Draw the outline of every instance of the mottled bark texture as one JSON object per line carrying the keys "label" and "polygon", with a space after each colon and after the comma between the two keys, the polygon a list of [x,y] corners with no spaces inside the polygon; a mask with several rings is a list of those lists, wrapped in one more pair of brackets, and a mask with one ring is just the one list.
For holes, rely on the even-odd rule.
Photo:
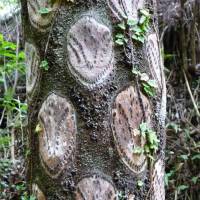
{"label": "mottled bark texture", "polygon": [[[166,99],[165,82],[158,38],[155,8],[155,2],[140,0],[78,0],[72,1],[22,0],[22,15],[26,44],[27,66],[27,96],[29,108],[29,121],[28,130],[31,154],[28,165],[28,178],[33,191],[39,199],[111,200],[116,199],[143,200],[147,199],[164,200],[164,162],[165,132],[164,128]],[[115,45],[116,24],[121,22],[127,17],[138,18],[138,10],[142,8],[148,8],[152,15],[151,24],[144,43],[129,41],[124,49]],[[138,129],[142,122],[146,122],[156,133],[159,139],[159,149],[156,153],[153,166],[145,154],[134,153],[134,147],[144,147],[146,141],[141,135]],[[132,73],[132,69],[135,65],[139,66],[139,70],[148,74],[150,78],[156,80],[158,87],[155,97],[146,96],[141,85]],[[45,70],[39,66],[45,59],[48,63],[49,69]],[[137,181],[143,181],[143,185],[139,187]],[[43,8],[48,8],[45,14]]]}

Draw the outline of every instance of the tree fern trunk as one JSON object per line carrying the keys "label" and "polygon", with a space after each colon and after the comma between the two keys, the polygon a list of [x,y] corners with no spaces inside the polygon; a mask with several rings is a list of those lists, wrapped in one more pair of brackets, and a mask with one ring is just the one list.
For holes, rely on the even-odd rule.
{"label": "tree fern trunk", "polygon": [[[115,45],[115,36],[118,32],[116,25],[124,21],[127,22],[127,17],[139,20],[139,9],[149,9],[152,15],[152,20],[156,16],[152,2],[126,0],[122,1],[107,0],[97,1],[88,0],[62,1],[22,0],[22,15],[26,44],[27,66],[27,96],[29,108],[29,121],[28,130],[31,154],[29,159],[28,178],[33,191],[39,199],[65,199],[88,200],[141,199],[164,200],[164,159],[165,137],[164,127],[166,99],[164,76],[156,25],[151,19],[149,29],[146,34],[144,43],[130,39],[121,46]],[[158,150],[153,154],[154,160],[149,159],[146,153],[134,151],[139,147],[143,150],[149,144],[148,131],[142,137],[140,128],[142,123],[147,125],[151,131],[155,131],[159,141]],[[146,73],[147,80],[153,79],[157,82],[156,95],[152,97],[147,95],[144,90],[144,84],[148,82],[142,73]],[[124,33],[125,37],[131,38],[132,31],[127,30],[131,28],[127,25]],[[131,72],[134,65],[140,72],[136,75]]]}

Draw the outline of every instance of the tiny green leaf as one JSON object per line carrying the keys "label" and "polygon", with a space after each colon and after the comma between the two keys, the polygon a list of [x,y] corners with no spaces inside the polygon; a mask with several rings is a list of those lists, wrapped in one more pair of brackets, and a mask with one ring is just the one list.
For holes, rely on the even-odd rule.
{"label": "tiny green leaf", "polygon": [[3,42],[4,38],[3,39],[3,34],[0,34],[0,42]]}
{"label": "tiny green leaf", "polygon": [[29,199],[30,200],[36,200],[37,198],[35,196],[31,195]]}
{"label": "tiny green leaf", "polygon": [[140,147],[136,147],[133,149],[133,153],[136,154],[143,154],[144,153],[144,149]]}
{"label": "tiny green leaf", "polygon": [[128,43],[128,39],[126,38],[124,38],[125,43]]}
{"label": "tiny green leaf", "polygon": [[140,9],[140,13],[145,16],[148,17],[150,17],[150,14],[148,9]]}
{"label": "tiny green leaf", "polygon": [[116,36],[116,38],[121,39],[125,38],[124,37],[124,35],[120,33],[119,32]]}
{"label": "tiny green leaf", "polygon": [[157,144],[159,141],[157,138],[156,132],[152,131],[149,131],[148,134],[148,139],[151,145],[152,144]]}
{"label": "tiny green leaf", "polygon": [[125,23],[123,22],[119,24],[118,23],[118,27],[123,30],[127,29],[126,28]]}
{"label": "tiny green leaf", "polygon": [[144,147],[145,153],[148,153],[146,154],[150,153],[150,149],[148,145],[146,144]]}
{"label": "tiny green leaf", "polygon": [[141,75],[141,72],[138,70],[133,66],[132,71],[133,74],[136,75]]}
{"label": "tiny green leaf", "polygon": [[38,133],[40,133],[42,130],[41,126],[39,125],[41,124],[37,124],[36,129],[35,127],[35,132]]}
{"label": "tiny green leaf", "polygon": [[138,41],[138,37],[136,35],[132,35],[132,39]]}
{"label": "tiny green leaf", "polygon": [[43,15],[46,14],[47,14],[52,11],[52,9],[44,7],[40,9],[39,8],[38,12]]}
{"label": "tiny green leaf", "polygon": [[147,95],[152,97],[155,96],[156,92],[154,87],[153,89],[148,83],[142,83],[144,91]]}
{"label": "tiny green leaf", "polygon": [[184,160],[188,160],[188,155],[180,155],[180,158]]}
{"label": "tiny green leaf", "polygon": [[147,19],[146,16],[141,16],[140,21],[139,19],[139,24],[143,24],[146,20]]}
{"label": "tiny green leaf", "polygon": [[148,127],[147,123],[141,123],[139,127],[142,134],[145,133],[146,133],[147,129],[148,131]]}
{"label": "tiny green leaf", "polygon": [[155,80],[150,80],[146,83],[150,84],[148,85],[154,88],[158,88],[158,86]]}
{"label": "tiny green leaf", "polygon": [[147,155],[151,160],[155,161],[155,159],[152,155],[148,154]]}
{"label": "tiny green leaf", "polygon": [[119,38],[119,39],[116,40],[115,43],[121,46],[124,44],[124,40]]}
{"label": "tiny green leaf", "polygon": [[198,180],[199,177],[193,177],[192,180],[193,183],[196,184]]}
{"label": "tiny green leaf", "polygon": [[139,41],[142,43],[144,43],[145,40],[143,36],[139,36],[138,38],[138,42]]}
{"label": "tiny green leaf", "polygon": [[149,75],[145,73],[142,73],[140,76],[140,80],[146,82],[150,81],[149,80]]}
{"label": "tiny green leaf", "polygon": [[0,83],[4,83],[4,79],[2,78],[0,78]]}
{"label": "tiny green leaf", "polygon": [[40,68],[45,69],[43,70],[48,71],[49,67],[47,60],[43,60],[42,62],[41,60]]}
{"label": "tiny green leaf", "polygon": [[182,191],[185,190],[189,188],[190,187],[185,185],[182,185],[178,186],[178,191]]}
{"label": "tiny green leaf", "polygon": [[143,181],[139,180],[138,179],[137,184],[140,188],[141,187],[144,185]]}
{"label": "tiny green leaf", "polygon": [[138,26],[134,26],[136,27],[133,27],[130,29],[136,33],[141,33],[142,31],[140,27]]}
{"label": "tiny green leaf", "polygon": [[193,156],[192,159],[193,160],[195,160],[200,159],[200,153],[198,154]]}
{"label": "tiny green leaf", "polygon": [[130,26],[134,26],[137,25],[138,21],[134,19],[130,18],[127,20],[127,24]]}

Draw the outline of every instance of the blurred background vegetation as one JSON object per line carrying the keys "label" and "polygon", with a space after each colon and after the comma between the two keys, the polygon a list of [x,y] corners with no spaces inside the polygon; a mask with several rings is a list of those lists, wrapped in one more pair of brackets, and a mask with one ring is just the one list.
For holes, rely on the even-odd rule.
{"label": "blurred background vegetation", "polygon": [[[163,41],[163,56],[165,63],[165,69],[168,93],[167,98],[168,102],[167,107],[168,114],[166,124],[167,140],[165,185],[166,183],[166,200],[200,200],[200,113],[199,115],[200,102],[200,4],[199,0],[158,0],[158,11],[161,43]],[[26,71],[22,32],[20,17],[20,7],[17,0],[0,0],[0,199],[12,199],[33,200],[36,198],[28,194],[25,178],[26,166],[25,161],[29,153],[25,131],[27,121],[26,86],[25,75]]]}

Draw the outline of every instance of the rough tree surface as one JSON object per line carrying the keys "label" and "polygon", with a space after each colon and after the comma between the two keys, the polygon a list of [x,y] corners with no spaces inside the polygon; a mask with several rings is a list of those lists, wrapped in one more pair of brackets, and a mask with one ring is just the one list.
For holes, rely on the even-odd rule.
{"label": "rough tree surface", "polygon": [[[150,28],[146,36],[144,44],[130,41],[125,48],[115,45],[116,24],[120,23],[127,17],[131,17],[137,20],[139,9],[145,8],[149,9],[153,19],[156,19],[155,2],[140,0],[76,0],[72,1],[46,0],[21,0],[22,6],[22,14],[26,45],[27,65],[27,96],[29,108],[29,120],[28,131],[31,153],[28,165],[28,177],[32,190],[39,200],[47,199],[106,200],[122,199],[137,200],[151,199],[156,200],[165,200],[164,181],[164,162],[165,132],[164,128],[166,99],[165,83],[156,22],[152,19]],[[139,127],[142,122],[146,122],[156,133],[159,140],[159,149],[156,153],[154,164],[145,154],[133,152],[135,147],[144,147],[146,141],[139,132]],[[158,86],[156,96],[152,97],[145,95],[140,84],[132,73],[132,69],[135,65],[139,66],[140,73],[148,73],[150,78],[155,80]],[[48,63],[48,70],[40,67]],[[142,181],[143,185],[138,186],[138,181]]]}

